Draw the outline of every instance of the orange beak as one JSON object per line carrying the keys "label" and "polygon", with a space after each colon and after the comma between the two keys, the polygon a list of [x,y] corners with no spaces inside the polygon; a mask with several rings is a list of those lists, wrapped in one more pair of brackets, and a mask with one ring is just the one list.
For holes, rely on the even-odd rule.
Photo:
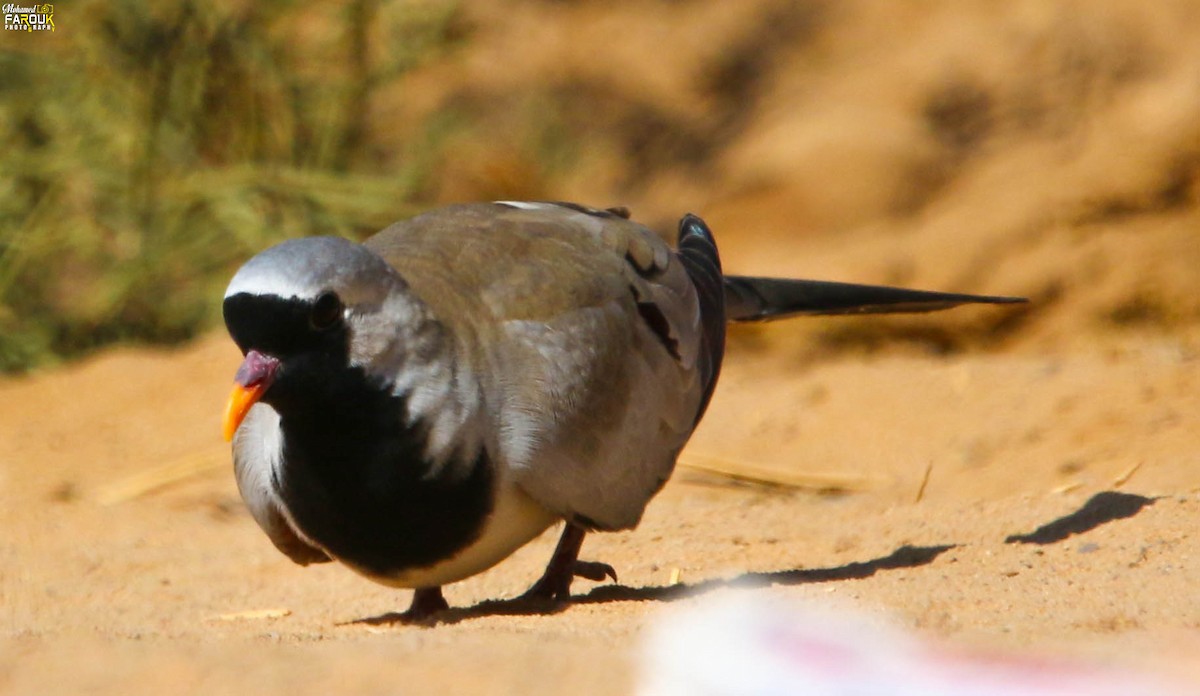
{"label": "orange beak", "polygon": [[228,442],[232,440],[235,433],[253,405],[258,402],[274,380],[279,366],[279,359],[251,350],[247,354],[235,377],[236,383],[227,403],[223,421],[223,438]]}
{"label": "orange beak", "polygon": [[265,389],[265,385],[259,384],[250,387],[246,387],[240,384],[235,384],[226,406],[223,422],[223,437],[226,442],[230,442],[249,410],[260,398]]}

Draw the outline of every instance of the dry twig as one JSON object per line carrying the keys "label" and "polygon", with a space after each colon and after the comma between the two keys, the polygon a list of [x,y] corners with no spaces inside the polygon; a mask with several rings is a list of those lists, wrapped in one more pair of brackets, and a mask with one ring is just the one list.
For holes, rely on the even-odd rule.
{"label": "dry twig", "polygon": [[1136,472],[1140,469],[1143,464],[1143,461],[1139,461],[1131,467],[1113,480],[1113,487],[1119,488],[1129,481]]}
{"label": "dry twig", "polygon": [[930,479],[933,464],[931,460],[928,464],[926,468],[915,498],[914,504],[920,503],[922,499]]}
{"label": "dry twig", "polygon": [[258,620],[282,618],[290,615],[292,610],[285,608],[269,608],[267,609],[248,610],[221,614],[211,617],[212,620],[223,621]]}
{"label": "dry twig", "polygon": [[705,455],[689,454],[678,463],[683,468],[711,476],[743,483],[750,483],[773,487],[822,491],[837,491],[860,492],[872,488],[876,481],[868,477],[840,472],[802,472],[779,470]]}
{"label": "dry twig", "polygon": [[92,497],[99,505],[110,506],[129,501],[178,483],[228,466],[229,456],[227,451],[222,447],[219,453],[215,450],[208,450],[191,454],[166,464],[141,471],[101,487],[96,490]]}

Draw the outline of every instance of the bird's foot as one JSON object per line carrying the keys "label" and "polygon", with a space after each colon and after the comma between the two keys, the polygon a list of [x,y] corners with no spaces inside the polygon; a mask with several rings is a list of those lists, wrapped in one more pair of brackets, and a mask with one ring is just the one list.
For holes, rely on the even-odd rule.
{"label": "bird's foot", "polygon": [[570,599],[570,588],[574,577],[581,577],[597,582],[610,578],[616,583],[618,579],[617,573],[611,565],[600,562],[575,560],[569,565],[548,568],[545,574],[528,590],[520,598],[525,600],[556,601],[566,601]]}

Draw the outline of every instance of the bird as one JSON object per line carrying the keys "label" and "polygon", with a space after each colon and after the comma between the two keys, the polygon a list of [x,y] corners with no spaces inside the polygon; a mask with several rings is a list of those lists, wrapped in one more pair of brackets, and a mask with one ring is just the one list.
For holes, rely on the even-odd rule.
{"label": "bird", "polygon": [[427,621],[449,607],[441,587],[481,573],[560,522],[564,528],[544,572],[523,596],[527,600],[566,602],[574,577],[617,581],[612,565],[578,558],[587,533],[633,529],[668,478],[713,395],[724,355],[727,322],[755,322],[794,316],[934,311],[968,303],[1013,304],[1025,298],[948,293],[836,282],[725,275],[712,231],[698,215],[683,215],[674,247],[619,207],[601,209],[565,202],[501,201],[450,205],[400,221],[359,243],[335,236],[292,238],[257,253],[235,272],[222,300],[225,325],[243,356],[223,419],[238,488],[251,515],[277,549],[300,565],[337,561],[372,581],[415,591],[401,621]]}

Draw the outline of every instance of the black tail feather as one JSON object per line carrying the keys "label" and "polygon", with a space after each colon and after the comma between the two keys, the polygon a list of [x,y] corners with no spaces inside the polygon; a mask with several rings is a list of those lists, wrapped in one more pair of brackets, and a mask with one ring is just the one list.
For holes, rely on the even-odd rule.
{"label": "black tail feather", "polygon": [[840,315],[932,312],[966,304],[1010,304],[1027,302],[1026,298],[948,293],[836,282],[738,276],[725,276],[724,281],[725,311],[729,321],[763,321],[802,315]]}

